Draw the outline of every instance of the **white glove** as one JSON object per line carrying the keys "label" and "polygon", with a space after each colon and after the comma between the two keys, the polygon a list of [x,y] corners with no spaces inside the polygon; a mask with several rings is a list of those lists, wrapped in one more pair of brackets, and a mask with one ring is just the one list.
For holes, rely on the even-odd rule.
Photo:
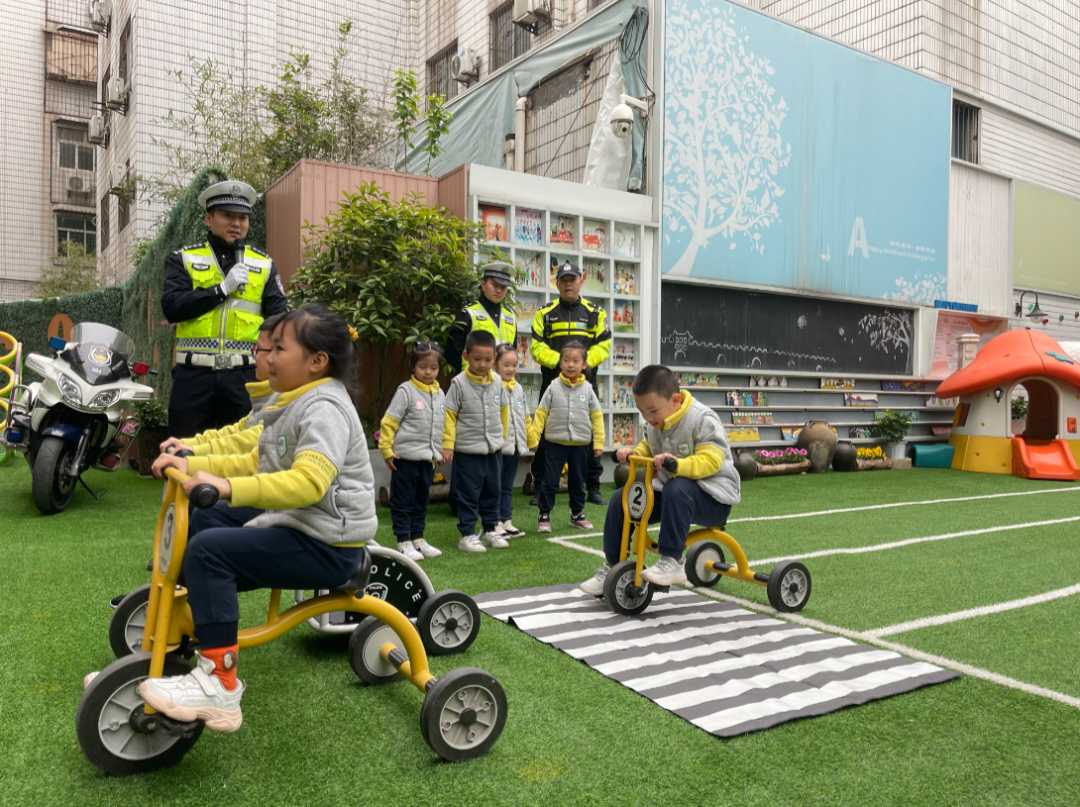
{"label": "white glove", "polygon": [[235,264],[220,286],[226,297],[227,296],[248,282],[248,268],[243,264]]}

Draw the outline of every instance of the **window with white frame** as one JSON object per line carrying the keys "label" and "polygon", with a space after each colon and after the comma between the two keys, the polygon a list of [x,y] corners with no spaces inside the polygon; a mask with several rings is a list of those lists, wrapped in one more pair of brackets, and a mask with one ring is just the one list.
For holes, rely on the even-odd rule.
{"label": "window with white frame", "polygon": [[58,155],[58,167],[68,169],[72,169],[91,172],[95,170],[95,148],[87,142],[87,127],[70,124],[57,125]]}

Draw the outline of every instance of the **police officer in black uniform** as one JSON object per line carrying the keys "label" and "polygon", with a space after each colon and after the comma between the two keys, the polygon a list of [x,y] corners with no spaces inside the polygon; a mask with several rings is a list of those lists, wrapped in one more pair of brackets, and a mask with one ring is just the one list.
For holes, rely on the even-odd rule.
{"label": "police officer in black uniform", "polygon": [[187,246],[170,255],[161,299],[162,309],[168,322],[176,324],[176,361],[169,407],[169,436],[183,438],[234,423],[250,412],[251,402],[244,384],[256,381],[252,351],[262,319],[288,310],[283,285],[272,260],[263,252],[247,245],[238,261],[238,241],[246,237],[256,193],[247,183],[228,181],[209,186],[200,196],[209,233],[206,242]]}

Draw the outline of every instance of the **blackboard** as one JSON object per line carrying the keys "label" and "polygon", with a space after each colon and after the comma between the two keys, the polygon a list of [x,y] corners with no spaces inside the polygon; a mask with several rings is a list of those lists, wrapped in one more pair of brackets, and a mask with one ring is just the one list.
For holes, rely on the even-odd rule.
{"label": "blackboard", "polygon": [[666,366],[705,368],[819,372],[827,374],[911,375],[913,367],[914,312],[910,309],[887,306],[665,281],[661,291],[661,360]]}

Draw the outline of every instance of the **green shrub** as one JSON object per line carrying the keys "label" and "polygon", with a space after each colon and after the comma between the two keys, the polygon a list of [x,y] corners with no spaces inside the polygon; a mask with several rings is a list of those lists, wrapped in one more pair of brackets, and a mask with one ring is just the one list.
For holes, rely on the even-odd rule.
{"label": "green shrub", "polygon": [[122,330],[122,313],[124,302],[124,290],[122,286],[112,286],[85,293],[37,300],[21,301],[0,304],[0,330],[10,334],[24,345],[24,353],[48,353],[48,339],[59,334],[49,332],[50,321],[58,314],[66,314],[75,325],[85,322],[97,322]]}
{"label": "green shrub", "polygon": [[1011,418],[1014,420],[1024,420],[1027,418],[1028,410],[1028,399],[1018,398],[1011,398]]}
{"label": "green shrub", "polygon": [[913,413],[888,409],[877,414],[875,425],[884,440],[888,442],[901,442],[910,431],[914,417]]}

